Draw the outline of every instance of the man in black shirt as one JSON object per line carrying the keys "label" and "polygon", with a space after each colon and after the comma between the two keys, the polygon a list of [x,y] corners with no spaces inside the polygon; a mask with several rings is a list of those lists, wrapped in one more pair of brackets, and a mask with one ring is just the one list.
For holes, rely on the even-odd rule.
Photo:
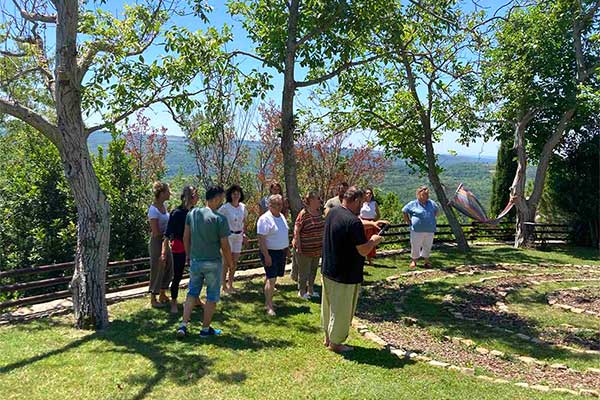
{"label": "man in black shirt", "polygon": [[[356,308],[360,286],[363,280],[363,273],[365,257],[383,238],[378,235],[373,235],[370,240],[366,239],[362,221],[357,217],[363,202],[363,190],[351,186],[345,193],[341,206],[331,209],[326,218],[323,244],[322,269],[323,280],[321,314],[322,325],[325,332],[325,345],[331,350],[337,352],[351,351],[352,347],[342,344],[347,338],[351,322]],[[375,224],[380,227],[386,221],[365,221],[365,223]]]}

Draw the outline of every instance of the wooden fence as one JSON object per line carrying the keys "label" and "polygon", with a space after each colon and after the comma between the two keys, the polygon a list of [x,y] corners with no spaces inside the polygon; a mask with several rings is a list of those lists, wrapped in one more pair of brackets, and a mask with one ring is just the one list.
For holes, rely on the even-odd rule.
{"label": "wooden fence", "polygon": [[[66,298],[71,296],[69,285],[74,267],[74,262],[55,264],[0,272],[0,309],[41,303],[53,300]],[[149,257],[130,260],[108,262],[106,274],[107,292],[113,292],[148,286],[149,282]],[[491,226],[473,223],[462,226],[469,241],[512,241],[514,237],[514,225],[503,225]],[[534,230],[537,238],[543,245],[558,240],[562,241],[566,240],[569,233],[568,225],[550,224],[536,224]],[[410,240],[410,234],[407,224],[395,224],[384,234],[385,240],[382,246],[407,247]],[[258,256],[257,239],[249,240],[249,248],[242,251],[238,269],[242,270],[260,266],[260,260]],[[454,238],[449,225],[439,224],[435,237],[435,243],[453,242]],[[185,274],[184,279],[189,276]]]}

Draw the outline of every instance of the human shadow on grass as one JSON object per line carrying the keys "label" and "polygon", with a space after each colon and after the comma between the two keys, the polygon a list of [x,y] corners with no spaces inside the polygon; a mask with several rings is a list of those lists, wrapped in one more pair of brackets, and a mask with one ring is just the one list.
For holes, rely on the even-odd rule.
{"label": "human shadow on grass", "polygon": [[[483,323],[489,323],[500,328],[505,328],[501,320],[497,320],[498,313],[492,310],[477,309],[477,319],[473,321],[456,319],[445,309],[441,296],[451,293],[459,299],[463,296],[465,300],[469,300],[469,294],[462,289],[455,289],[452,283],[440,281],[437,282],[428,282],[418,286],[414,286],[412,292],[407,295],[402,305],[403,313],[397,312],[395,304],[398,299],[398,288],[389,287],[382,283],[369,288],[367,292],[362,295],[359,301],[357,316],[375,323],[389,321],[394,322],[406,316],[416,318],[425,326],[443,328],[443,335],[458,336],[480,340],[493,339],[512,347],[520,354],[525,354],[537,358],[559,358],[587,361],[598,359],[593,355],[576,353],[542,344],[537,344],[510,337],[507,333],[487,327]],[[510,318],[516,332],[523,333],[531,337],[538,337],[542,328],[537,321],[515,314],[511,314]],[[541,297],[536,297],[532,300],[541,301]]]}
{"label": "human shadow on grass", "polygon": [[414,364],[414,361],[404,358],[399,358],[384,349],[359,346],[353,346],[353,351],[346,352],[342,354],[343,358],[347,360],[356,362],[361,364],[365,364],[388,369],[396,369],[403,368],[407,365]]}

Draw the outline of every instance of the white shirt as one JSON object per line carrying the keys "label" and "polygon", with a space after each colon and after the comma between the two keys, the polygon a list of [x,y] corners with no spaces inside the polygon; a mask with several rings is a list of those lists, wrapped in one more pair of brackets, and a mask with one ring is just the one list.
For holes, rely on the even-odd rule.
{"label": "white shirt", "polygon": [[360,217],[366,219],[374,220],[376,217],[377,213],[376,206],[376,202],[373,200],[369,202],[363,202],[363,204],[360,211]]}
{"label": "white shirt", "polygon": [[288,225],[286,220],[282,213],[279,217],[274,217],[270,211],[268,211],[259,217],[257,224],[257,233],[265,237],[267,249],[272,250],[279,250],[287,248],[289,246]]}
{"label": "white shirt", "polygon": [[235,207],[230,203],[226,203],[220,207],[218,211],[220,213],[226,217],[228,221],[230,229],[233,232],[244,231],[244,222],[248,214],[248,212],[244,203],[239,203],[237,207]]}
{"label": "white shirt", "polygon": [[148,210],[148,218],[149,220],[153,219],[157,219],[158,221],[159,230],[163,235],[166,231],[169,219],[169,213],[167,212],[163,214],[164,213],[161,213],[159,209],[153,205],[150,205],[149,209]]}

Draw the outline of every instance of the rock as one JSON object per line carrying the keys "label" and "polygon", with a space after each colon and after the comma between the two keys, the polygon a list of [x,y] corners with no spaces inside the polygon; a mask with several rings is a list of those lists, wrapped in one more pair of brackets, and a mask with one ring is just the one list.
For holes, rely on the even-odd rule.
{"label": "rock", "polygon": [[474,368],[464,367],[460,367],[460,371],[465,374],[472,375],[475,373]]}
{"label": "rock", "polygon": [[459,337],[451,337],[451,342],[455,344],[461,344],[463,339]]}
{"label": "rock", "polygon": [[490,355],[497,357],[504,357],[505,354],[503,352],[496,350],[492,350],[491,352],[490,350]]}
{"label": "rock", "polygon": [[546,342],[538,338],[531,338],[531,342],[539,345],[543,345],[547,343]]}
{"label": "rock", "polygon": [[478,353],[484,355],[489,354],[490,351],[486,348],[482,347],[478,347],[474,350]]}
{"label": "rock", "polygon": [[562,393],[574,395],[577,395],[580,394],[576,391],[570,389],[564,388],[552,388],[551,391],[552,392]]}
{"label": "rock", "polygon": [[572,307],[571,310],[571,312],[578,314],[580,314],[584,313],[585,310],[580,308]]}
{"label": "rock", "polygon": [[553,305],[557,303],[557,300],[555,299],[549,299],[548,302],[549,305]]}
{"label": "rock", "polygon": [[522,362],[526,363],[527,364],[534,364],[536,360],[537,359],[535,359],[531,357],[523,356],[519,356],[518,359]]}
{"label": "rock", "polygon": [[431,361],[431,358],[426,356],[420,355],[416,355],[418,356],[411,358],[414,359],[416,361],[424,362],[428,362]]}
{"label": "rock", "polygon": [[568,305],[562,304],[556,304],[555,306],[564,310],[568,310],[567,311],[571,310],[572,307]]}
{"label": "rock", "polygon": [[428,362],[429,365],[442,368],[446,368],[450,366],[450,364],[445,362],[435,361],[437,360],[432,360]]}
{"label": "rock", "polygon": [[412,359],[416,359],[416,357],[420,356],[417,353],[413,352],[409,352],[408,355],[409,358]]}
{"label": "rock", "polygon": [[407,352],[402,349],[397,349],[393,348],[395,349],[390,349],[390,353],[395,355],[400,358],[404,358],[408,356],[408,352]]}
{"label": "rock", "polygon": [[518,382],[514,384],[516,385],[515,386],[523,387],[524,388],[528,388],[529,386],[529,384],[524,382]]}
{"label": "rock", "polygon": [[494,378],[488,376],[482,375],[477,375],[476,378],[482,380],[490,382],[494,382]]}
{"label": "rock", "polygon": [[566,370],[569,368],[566,365],[558,363],[555,363],[550,365],[550,368],[560,370]]}
{"label": "rock", "polygon": [[600,392],[593,390],[585,389],[581,389],[579,392],[580,395],[592,397],[600,398]]}
{"label": "rock", "polygon": [[377,335],[372,332],[368,331],[364,333],[365,338],[366,338],[374,342],[383,346],[387,346],[387,342]]}
{"label": "rock", "polygon": [[505,379],[498,378],[494,380],[494,383],[501,384],[505,384],[510,383],[509,381]]}
{"label": "rock", "polygon": [[475,342],[469,339],[461,339],[460,342],[464,345],[468,347],[472,347],[476,346]]}
{"label": "rock", "polygon": [[527,335],[520,333],[518,333],[514,335],[516,337],[523,340],[528,340],[526,341],[532,340],[530,339],[532,338]]}
{"label": "rock", "polygon": [[536,390],[544,392],[548,392],[550,391],[550,387],[543,385],[531,385],[530,388]]}
{"label": "rock", "polygon": [[600,374],[600,368],[587,368],[586,371],[587,372],[589,373]]}

